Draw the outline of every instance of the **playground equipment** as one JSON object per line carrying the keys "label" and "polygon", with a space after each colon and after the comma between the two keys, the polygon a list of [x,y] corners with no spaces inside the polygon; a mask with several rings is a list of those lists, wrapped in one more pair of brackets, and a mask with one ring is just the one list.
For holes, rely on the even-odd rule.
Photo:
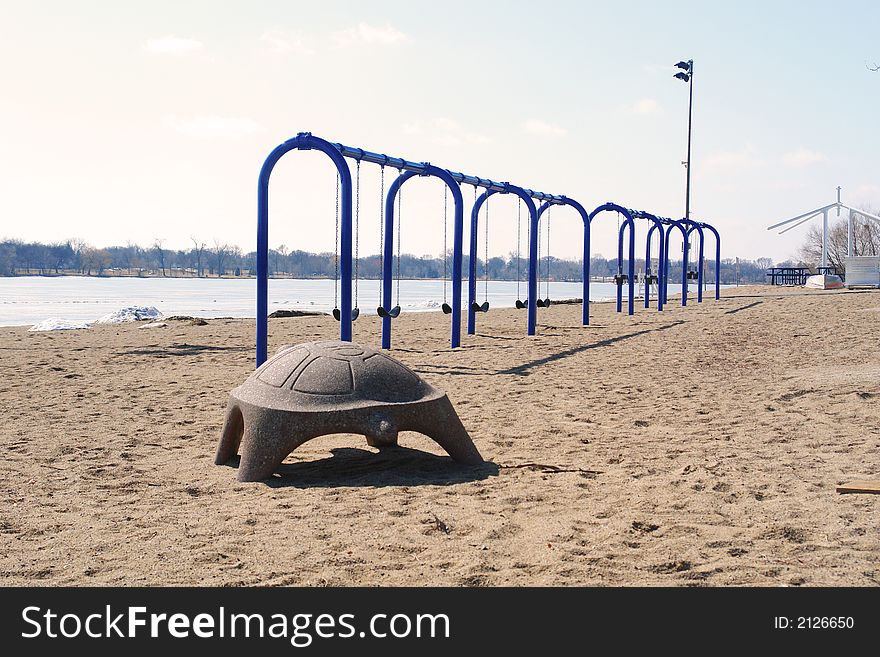
{"label": "playground equipment", "polygon": [[691,233],[696,231],[699,237],[699,246],[696,270],[691,270],[689,263],[686,258],[683,262],[683,268],[686,272],[686,280],[697,280],[697,302],[702,304],[703,288],[704,250],[704,235],[702,226],[699,222],[691,221],[686,234],[689,241]]}
{"label": "playground equipment", "polygon": [[215,458],[217,466],[226,463],[242,449],[237,479],[244,482],[266,479],[277,470],[288,454],[307,441],[318,436],[339,433],[364,434],[369,445],[382,448],[396,445],[399,431],[417,431],[433,439],[455,460],[469,465],[484,462],[445,393],[427,384],[400,362],[374,350],[348,341],[322,341],[282,347],[273,357],[252,373],[243,384],[231,392],[225,421]]}
{"label": "playground equipment", "polygon": [[668,283],[669,261],[669,247],[673,228],[678,228],[681,233],[683,242],[682,270],[681,287],[682,285],[681,300],[681,305],[686,307],[688,294],[688,280],[687,276],[689,247],[688,238],[688,228],[686,224],[683,220],[675,220],[666,218],[661,220],[667,226],[664,240],[664,276],[661,282],[661,287],[664,305],[668,304]]}
{"label": "playground equipment", "polygon": [[[548,206],[546,213],[546,223],[547,227],[546,234],[547,238],[546,245],[545,289],[545,298],[541,299],[540,296],[536,301],[537,307],[550,307],[551,301],[549,291],[551,258],[550,241],[550,206]],[[541,260],[540,239],[539,233],[538,246],[539,280],[539,295],[540,293],[540,264]]]}
{"label": "playground equipment", "polygon": [[[646,269],[644,279],[644,308],[650,308],[650,287],[653,283],[658,285],[657,302],[657,311],[663,311],[663,300],[660,287],[665,271],[664,252],[665,236],[662,219],[652,214],[644,211],[632,211],[633,217],[639,219],[645,219],[651,222],[646,238],[646,246],[645,257]],[[659,250],[657,272],[652,271],[652,238],[655,231],[659,233]]]}
{"label": "playground equipment", "polygon": [[[536,310],[538,306],[538,277],[537,273],[540,225],[540,219],[551,205],[571,207],[577,211],[584,223],[582,324],[586,326],[589,322],[589,282],[590,224],[589,215],[582,205],[573,199],[563,196],[550,197],[545,194],[543,200],[533,192],[508,183],[498,183],[500,190],[493,186],[477,198],[471,211],[469,272],[468,334],[476,334],[476,314],[473,310],[473,304],[476,300],[476,259],[480,209],[490,196],[497,193],[515,194],[529,211],[529,265],[527,299],[516,304],[516,308],[529,308],[528,335],[535,335]],[[517,238],[518,236],[517,257],[519,263],[520,222],[521,216],[518,210]],[[536,209],[532,197],[543,201],[540,209]],[[519,301],[519,281],[516,301]]]}
{"label": "playground equipment", "polygon": [[522,309],[527,307],[527,305],[521,298],[520,290],[521,278],[521,222],[522,218],[521,214],[522,208],[522,199],[518,197],[517,204],[517,236],[516,261],[516,272],[517,292],[515,306],[518,309]]}
{"label": "playground equipment", "polygon": [[[634,220],[633,211],[610,201],[597,207],[589,216],[590,225],[601,212],[616,212],[625,218],[618,230],[618,260],[617,265],[618,271],[613,280],[617,284],[616,307],[617,312],[622,312],[622,289],[624,284],[628,284],[628,315],[634,315],[635,283],[635,249]],[[623,273],[624,252],[623,248],[623,236],[626,229],[629,229],[627,274]]]}
{"label": "playground equipment", "polygon": [[443,302],[440,308],[444,314],[452,314],[452,309],[447,300],[448,258],[447,234],[448,214],[448,187],[444,186],[444,212],[443,217],[444,221],[443,228]]}
{"label": "playground equipment", "polygon": [[[484,232],[485,236],[484,242],[485,246],[484,255],[484,300],[481,305],[476,299],[476,280],[474,280],[473,291],[469,295],[469,308],[472,313],[481,312],[488,312],[490,306],[488,300],[489,260],[488,240],[489,232],[489,204],[487,195],[485,202],[485,228]],[[476,262],[477,234],[475,229],[471,231],[471,262]],[[477,190],[474,188],[475,198]]]}
{"label": "playground equipment", "polygon": [[[471,215],[471,239],[468,294],[468,334],[475,333],[475,313],[488,311],[488,299],[476,304],[476,264],[479,209],[495,193],[514,194],[519,198],[517,260],[518,285],[517,308],[527,307],[527,335],[535,335],[538,300],[539,219],[553,205],[568,205],[578,212],[584,223],[582,324],[589,325],[590,279],[590,237],[592,220],[601,212],[613,211],[625,218],[618,230],[617,312],[622,312],[622,287],[628,283],[628,314],[634,314],[635,259],[633,211],[609,201],[589,213],[573,199],[439,168],[426,162],[419,163],[330,142],[305,132],[276,146],[263,163],[258,182],[257,255],[257,322],[256,361],[258,367],[266,361],[268,334],[267,316],[268,300],[268,188],[272,171],[282,156],[292,150],[317,150],[328,156],[337,170],[336,235],[336,278],[333,315],[340,322],[339,339],[346,342],[352,340],[352,324],[359,315],[357,288],[359,266],[360,164],[366,162],[380,165],[380,262],[382,282],[377,313],[382,319],[382,348],[390,349],[392,320],[400,315],[400,271],[401,189],[404,183],[415,176],[438,177],[444,184],[444,275],[443,312],[451,315],[450,345],[460,347],[463,243],[463,201],[460,185],[468,184],[486,191],[475,200]],[[519,299],[519,266],[521,206],[528,210],[529,234],[527,299]],[[695,224],[664,220],[670,226],[662,237],[661,289],[663,298],[657,304],[666,304],[666,275],[668,271],[669,235],[673,225],[680,227],[685,242],[684,261],[686,266],[688,230]],[[447,267],[447,225],[448,195],[451,191],[453,201],[452,272]],[[393,306],[395,199],[397,203],[397,298]],[[354,232],[352,240],[352,177],[346,158],[356,161]],[[398,175],[385,193],[385,169],[388,165],[398,170]],[[547,292],[540,305],[549,306],[549,225],[548,221]],[[627,273],[623,271],[625,233],[629,230]],[[446,295],[446,277],[451,277],[451,304]],[[711,229],[716,237],[716,263],[720,256],[720,241],[715,230]],[[716,264],[716,298],[718,294],[718,268]],[[681,304],[686,305],[686,283]],[[356,254],[352,271],[352,245]],[[541,203],[540,211],[535,204],[535,200]]]}

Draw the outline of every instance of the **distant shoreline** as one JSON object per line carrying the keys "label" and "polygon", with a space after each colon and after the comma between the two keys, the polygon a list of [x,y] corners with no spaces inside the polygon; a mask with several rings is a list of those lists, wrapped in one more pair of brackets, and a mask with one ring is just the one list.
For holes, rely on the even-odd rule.
{"label": "distant shoreline", "polygon": [[[132,278],[139,279],[236,280],[255,280],[257,276],[250,274],[240,274],[208,275],[198,276],[193,273],[176,273],[172,275],[164,275],[153,272],[130,273],[126,272],[114,272],[98,274],[88,274],[72,271],[40,273],[36,272],[19,272],[13,275],[4,275],[0,274],[0,278],[11,279],[34,277],[43,278],[53,278],[76,277],[95,279]],[[268,277],[274,280],[335,280],[328,276],[298,276],[273,274]],[[403,280],[418,281],[435,281],[450,280],[440,277],[403,277]],[[606,277],[591,277],[591,282],[613,282],[613,276]],[[551,282],[568,283],[580,283],[580,280],[572,280],[551,278]],[[383,280],[378,276],[360,276],[359,280]],[[508,281],[515,282],[516,278],[492,278],[493,281]],[[466,275],[461,281],[467,281]]]}

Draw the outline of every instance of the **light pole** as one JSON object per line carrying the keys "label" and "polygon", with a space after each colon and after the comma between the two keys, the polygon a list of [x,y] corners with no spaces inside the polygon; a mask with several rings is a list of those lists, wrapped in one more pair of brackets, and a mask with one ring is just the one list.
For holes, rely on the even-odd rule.
{"label": "light pole", "polygon": [[690,190],[691,168],[691,151],[692,117],[693,84],[693,60],[679,61],[674,67],[682,70],[673,76],[689,84],[688,126],[688,139],[686,167],[686,193],[685,220],[689,226],[690,218]]}
{"label": "light pole", "polygon": [[[688,135],[687,158],[685,163],[686,171],[686,192],[685,213],[684,217],[685,225],[690,229],[690,190],[691,168],[691,126],[692,120],[693,80],[693,60],[678,61],[675,67],[681,70],[673,76],[689,84],[688,127]],[[682,249],[683,251],[682,266],[689,276],[689,236],[686,236]],[[683,290],[683,295],[687,293]]]}

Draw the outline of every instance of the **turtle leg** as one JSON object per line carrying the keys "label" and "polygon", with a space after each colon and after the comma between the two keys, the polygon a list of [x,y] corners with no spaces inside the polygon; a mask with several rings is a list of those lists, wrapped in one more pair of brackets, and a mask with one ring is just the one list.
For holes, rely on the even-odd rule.
{"label": "turtle leg", "polygon": [[278,470],[285,458],[300,445],[324,432],[317,432],[294,413],[271,413],[261,409],[252,413],[253,419],[249,418],[245,423],[245,429],[241,445],[241,459],[237,476],[238,481],[249,482],[267,479]]}
{"label": "turtle leg", "polygon": [[393,420],[385,413],[371,413],[366,421],[368,430],[365,436],[369,446],[379,448],[396,447],[398,444],[398,430]]}
{"label": "turtle leg", "polygon": [[215,457],[215,464],[220,465],[225,464],[237,454],[244,430],[244,423],[242,413],[238,406],[230,401],[227,408],[227,413]]}
{"label": "turtle leg", "polygon": [[458,462],[466,464],[477,464],[484,463],[483,459],[460,420],[447,396],[444,396],[429,405],[419,407],[418,412],[407,418],[406,429],[417,431],[429,437],[439,444],[452,458]]}

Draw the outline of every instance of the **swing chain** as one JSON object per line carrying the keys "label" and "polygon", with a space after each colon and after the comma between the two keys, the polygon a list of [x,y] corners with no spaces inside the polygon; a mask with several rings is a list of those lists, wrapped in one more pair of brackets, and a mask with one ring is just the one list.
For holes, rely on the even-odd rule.
{"label": "swing chain", "polygon": [[489,232],[489,198],[487,195],[485,206],[486,206],[484,250],[484,302],[488,302],[489,263],[489,250],[488,246]]}
{"label": "swing chain", "polygon": [[520,300],[520,289],[521,267],[520,259],[521,257],[521,221],[522,199],[518,197],[517,228],[517,247],[516,254],[517,268],[516,266],[517,274],[517,300]]}
{"label": "swing chain", "polygon": [[550,233],[550,211],[552,204],[548,207],[546,215],[547,225],[546,265],[545,290],[545,299],[549,299],[550,268],[551,262]]}
{"label": "swing chain", "polygon": [[361,160],[358,158],[356,165],[356,179],[355,220],[354,224],[355,238],[355,261],[354,284],[354,309],[358,308],[358,290],[359,268],[359,222],[360,200],[360,170]]}
{"label": "swing chain", "polygon": [[[395,305],[399,307],[400,303],[400,283],[401,261],[401,235],[402,213],[402,186],[397,191],[398,199],[397,228],[397,278],[396,301]],[[399,175],[402,175],[403,169],[399,169]]]}
{"label": "swing chain", "polygon": [[444,182],[444,206],[443,243],[443,303],[447,304],[447,288],[448,266],[447,235],[447,229],[448,217],[447,213],[448,187]]}
{"label": "swing chain", "polygon": [[334,285],[334,309],[338,308],[338,294],[339,272],[339,221],[340,199],[340,177],[337,173],[336,186],[335,215],[335,229],[334,236],[335,240],[334,261],[335,266]]}
{"label": "swing chain", "polygon": [[380,237],[378,265],[378,276],[377,280],[378,294],[379,298],[378,305],[382,306],[382,288],[384,256],[384,224],[385,192],[385,165],[383,164],[380,169]]}

